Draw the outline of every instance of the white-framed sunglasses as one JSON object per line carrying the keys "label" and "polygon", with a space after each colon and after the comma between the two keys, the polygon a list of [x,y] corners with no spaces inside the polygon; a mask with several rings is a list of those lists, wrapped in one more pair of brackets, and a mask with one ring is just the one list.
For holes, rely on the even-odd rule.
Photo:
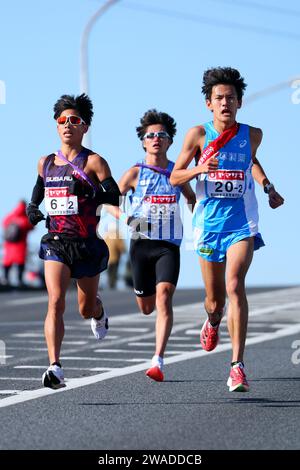
{"label": "white-framed sunglasses", "polygon": [[164,131],[159,131],[157,132],[148,132],[144,135],[144,139],[154,139],[156,137],[162,139],[166,139],[166,138],[170,139],[170,137],[168,133]]}
{"label": "white-framed sunglasses", "polygon": [[79,116],[75,115],[71,115],[65,116],[65,115],[57,118],[57,124],[64,125],[68,123],[68,122],[72,125],[76,126],[77,125],[85,124],[85,121]]}

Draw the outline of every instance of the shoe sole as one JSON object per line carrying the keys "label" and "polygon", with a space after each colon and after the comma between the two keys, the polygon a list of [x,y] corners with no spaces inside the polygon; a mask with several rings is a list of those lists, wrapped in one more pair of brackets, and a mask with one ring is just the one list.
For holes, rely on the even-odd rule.
{"label": "shoe sole", "polygon": [[150,378],[155,381],[160,382],[162,382],[164,379],[164,375],[162,372],[159,368],[160,367],[152,367],[148,369],[145,374]]}
{"label": "shoe sole", "polygon": [[231,384],[231,382],[230,377],[227,382],[227,386],[229,387],[229,392],[248,392],[250,387],[246,385],[242,384],[239,384],[233,387]]}
{"label": "shoe sole", "polygon": [[42,383],[44,386],[45,387],[53,389],[58,389],[66,387],[66,385],[63,381],[62,383],[51,371],[49,373],[45,372],[42,377]]}
{"label": "shoe sole", "polygon": [[206,349],[206,348],[201,339],[202,335],[202,332],[205,328],[207,320],[206,320],[203,325],[200,332],[200,343],[202,347],[206,352],[210,352],[214,350],[217,346],[219,344],[220,338],[220,327],[219,325],[218,334],[218,339],[216,345],[211,349]]}

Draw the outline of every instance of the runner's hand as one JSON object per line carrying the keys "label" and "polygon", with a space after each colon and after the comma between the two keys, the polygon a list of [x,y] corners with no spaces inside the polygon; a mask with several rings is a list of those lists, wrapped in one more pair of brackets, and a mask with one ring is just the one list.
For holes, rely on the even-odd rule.
{"label": "runner's hand", "polygon": [[138,218],[133,216],[129,216],[127,220],[127,225],[130,226],[133,230],[133,231],[138,233],[143,232],[150,230],[151,230],[151,224],[146,217],[142,217]]}
{"label": "runner's hand", "polygon": [[33,226],[37,225],[41,220],[46,220],[43,213],[39,210],[37,205],[33,203],[29,203],[26,209],[26,213],[28,218],[30,222]]}
{"label": "runner's hand", "polygon": [[219,152],[217,152],[214,154],[204,162],[205,163],[199,165],[199,173],[207,173],[211,171],[215,171],[217,170],[219,165],[219,161],[217,158],[217,157],[219,154]]}
{"label": "runner's hand", "polygon": [[271,189],[268,195],[269,195],[269,204],[272,209],[274,209],[280,206],[284,203],[284,199],[275,189]]}

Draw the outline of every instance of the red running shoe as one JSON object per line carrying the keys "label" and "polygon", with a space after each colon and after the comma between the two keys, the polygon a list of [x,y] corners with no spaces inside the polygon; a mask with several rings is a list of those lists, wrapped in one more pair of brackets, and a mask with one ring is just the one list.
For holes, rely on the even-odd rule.
{"label": "red running shoe", "polygon": [[162,382],[164,379],[164,375],[160,368],[157,366],[155,366],[150,368],[146,371],[146,375],[150,378],[158,382]]}
{"label": "red running shoe", "polygon": [[232,392],[248,392],[249,390],[249,385],[247,381],[245,372],[244,371],[244,367],[238,364],[236,364],[231,368],[230,375],[227,382],[227,386],[229,387],[229,391]]}
{"label": "red running shoe", "polygon": [[202,347],[205,351],[211,351],[215,349],[219,341],[219,336],[218,332],[220,324],[220,323],[213,327],[210,323],[208,318],[203,325],[203,326],[200,333],[200,340]]}

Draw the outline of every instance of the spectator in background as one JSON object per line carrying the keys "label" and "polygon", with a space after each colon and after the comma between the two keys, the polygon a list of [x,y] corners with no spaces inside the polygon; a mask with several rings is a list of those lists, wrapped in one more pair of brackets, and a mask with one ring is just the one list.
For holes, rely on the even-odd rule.
{"label": "spectator in background", "polygon": [[118,276],[119,265],[122,254],[126,251],[126,247],[124,242],[119,233],[118,228],[115,223],[110,225],[108,231],[104,237],[104,239],[108,247],[109,251],[109,259],[107,271],[108,277],[108,285],[110,289],[115,289],[117,284]]}
{"label": "spectator in background", "polygon": [[27,254],[27,235],[33,228],[32,224],[29,221],[26,214],[26,201],[21,200],[13,211],[8,214],[4,219],[2,223],[4,240],[3,245],[3,259],[4,281],[9,286],[9,274],[12,266],[16,264],[18,271],[18,283],[19,287],[24,287],[23,276]]}

